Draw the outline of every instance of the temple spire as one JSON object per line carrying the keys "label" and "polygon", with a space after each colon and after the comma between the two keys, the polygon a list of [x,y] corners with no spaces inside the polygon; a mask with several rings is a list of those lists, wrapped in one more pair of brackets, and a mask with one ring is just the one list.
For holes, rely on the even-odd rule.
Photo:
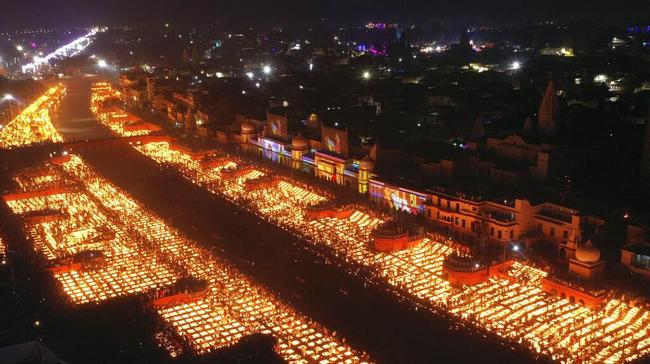
{"label": "temple spire", "polygon": [[539,108],[538,117],[538,129],[540,133],[547,135],[552,135],[556,132],[559,115],[559,102],[553,81],[549,81],[545,94]]}

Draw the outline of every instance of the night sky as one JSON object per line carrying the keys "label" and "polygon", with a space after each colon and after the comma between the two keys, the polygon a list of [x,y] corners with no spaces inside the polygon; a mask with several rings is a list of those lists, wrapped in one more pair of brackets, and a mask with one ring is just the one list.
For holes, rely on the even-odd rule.
{"label": "night sky", "polygon": [[234,22],[269,23],[308,23],[325,16],[330,21],[343,23],[372,20],[399,21],[419,21],[433,19],[479,19],[512,20],[533,19],[541,16],[557,18],[578,17],[597,15],[603,18],[637,18],[650,15],[650,1],[645,0],[434,0],[226,0],[26,0],[1,0],[0,28],[9,29],[20,27],[104,24],[110,25],[164,22],[164,21],[188,23],[227,19]]}

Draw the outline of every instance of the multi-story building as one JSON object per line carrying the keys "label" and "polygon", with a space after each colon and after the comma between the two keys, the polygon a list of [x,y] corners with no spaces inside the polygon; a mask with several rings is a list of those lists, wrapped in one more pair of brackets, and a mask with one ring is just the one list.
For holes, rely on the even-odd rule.
{"label": "multi-story building", "polygon": [[527,199],[520,198],[499,201],[470,196],[465,194],[448,192],[443,189],[418,191],[413,189],[408,189],[381,181],[379,176],[370,180],[370,197],[395,209],[412,213],[423,214],[429,220],[449,229],[466,238],[504,243],[515,241],[530,244],[543,241],[555,244],[563,257],[570,258],[574,256],[577,244],[581,238],[581,232],[587,225],[601,225],[602,221],[592,216],[585,216],[578,210],[548,202],[533,203]]}
{"label": "multi-story building", "polygon": [[[422,214],[430,221],[447,228],[466,238],[503,243],[514,241],[530,244],[541,242],[553,243],[565,258],[574,258],[578,242],[582,239],[581,232],[586,225],[599,225],[603,222],[591,216],[585,216],[576,209],[548,202],[535,203],[525,198],[502,200],[475,197],[468,194],[447,192],[443,189],[406,188],[402,183],[392,183],[373,172],[375,161],[368,155],[362,158],[349,157],[347,144],[342,141],[348,137],[341,130],[330,128],[321,128],[321,141],[288,133],[286,126],[286,118],[280,115],[269,114],[262,133],[258,133],[259,125],[246,121],[241,124],[241,133],[238,139],[244,150],[256,153],[266,158],[338,184],[343,185],[362,193],[368,193],[370,198],[394,209],[414,214]],[[533,148],[525,148],[526,157],[537,158],[551,147],[540,146],[540,150]]]}
{"label": "multi-story building", "polygon": [[[352,153],[348,150],[347,130],[320,126],[320,140],[315,135],[311,138],[298,134],[289,133],[287,116],[267,112],[267,120],[262,123],[262,133],[257,131],[261,128],[250,120],[246,120],[241,124],[239,137],[234,137],[241,145],[244,151],[255,153],[274,162],[294,168],[323,179],[362,193],[368,192],[370,178],[373,176],[374,160],[362,150]],[[311,125],[320,125],[311,120]],[[314,119],[315,115],[309,118]]]}
{"label": "multi-story building", "polygon": [[650,228],[641,224],[630,224],[627,228],[627,234],[625,246],[621,250],[621,262],[626,268],[632,272],[640,274],[650,278]]}

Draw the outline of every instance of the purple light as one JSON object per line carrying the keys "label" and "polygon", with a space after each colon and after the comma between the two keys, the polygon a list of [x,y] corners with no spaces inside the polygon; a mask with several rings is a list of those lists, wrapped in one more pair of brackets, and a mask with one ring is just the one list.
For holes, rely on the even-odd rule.
{"label": "purple light", "polygon": [[370,53],[375,56],[386,56],[388,55],[386,50],[384,46],[380,49],[378,49],[373,46],[369,50]]}

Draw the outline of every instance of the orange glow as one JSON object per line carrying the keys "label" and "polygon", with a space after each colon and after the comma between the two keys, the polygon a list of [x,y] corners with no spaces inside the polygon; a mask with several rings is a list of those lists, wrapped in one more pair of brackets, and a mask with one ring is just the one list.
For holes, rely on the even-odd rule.
{"label": "orange glow", "polygon": [[[650,352],[650,310],[646,307],[637,307],[617,299],[608,299],[604,307],[592,310],[577,303],[543,292],[541,283],[548,273],[517,261],[504,274],[491,277],[485,282],[471,286],[453,286],[443,278],[442,265],[444,258],[454,250],[442,237],[430,237],[410,249],[396,252],[381,253],[369,249],[370,232],[385,219],[373,211],[356,211],[346,218],[333,218],[307,219],[305,208],[329,198],[284,180],[260,189],[246,190],[246,177],[228,179],[223,171],[207,169],[184,153],[166,143],[150,143],[135,148],[159,163],[174,166],[185,178],[245,207],[251,211],[285,229],[305,238],[311,244],[328,246],[344,261],[369,268],[375,272],[377,281],[389,283],[396,291],[410,295],[432,310],[443,309],[459,318],[562,362],[571,363],[617,362],[634,360]],[[268,173],[260,171],[251,178]],[[234,163],[243,164],[233,158]]]}
{"label": "orange glow", "polygon": [[41,96],[24,110],[3,128],[0,131],[0,149],[9,149],[26,146],[37,143],[52,142],[62,142],[63,139],[51,122],[50,111],[59,101],[65,94],[65,89],[62,85],[58,85],[49,89]]}
{"label": "orange glow", "polygon": [[[30,174],[43,176],[37,182],[20,175],[16,179],[24,192],[44,185],[75,185],[77,190],[47,195],[37,194],[33,197],[6,200],[13,212],[23,216],[35,247],[56,269],[50,269],[74,304],[98,302],[115,297],[149,291],[168,286],[181,277],[188,276],[207,281],[207,289],[194,300],[172,301],[155,308],[164,321],[186,340],[196,353],[206,353],[236,343],[241,337],[254,333],[270,334],[277,339],[276,352],[289,362],[360,363],[368,360],[366,355],[350,348],[343,340],[281,301],[278,297],[255,283],[218,257],[184,237],[115,186],[101,177],[78,157],[74,155]],[[61,261],[81,252],[103,252],[100,262],[86,262],[57,266]],[[174,357],[179,354],[180,346],[165,340],[164,336],[158,333],[156,339]],[[50,218],[34,219],[47,214]]]}

